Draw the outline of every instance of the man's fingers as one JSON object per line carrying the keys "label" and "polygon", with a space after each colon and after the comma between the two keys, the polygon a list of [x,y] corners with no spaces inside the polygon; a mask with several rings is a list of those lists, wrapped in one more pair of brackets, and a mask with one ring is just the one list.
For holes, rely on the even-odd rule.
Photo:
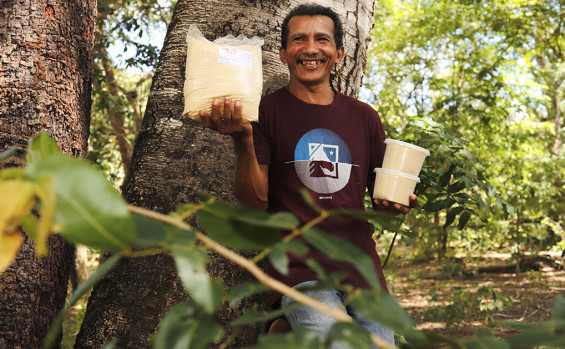
{"label": "man's fingers", "polygon": [[416,207],[418,203],[418,199],[416,195],[414,194],[410,194],[409,199],[409,207],[412,208]]}
{"label": "man's fingers", "polygon": [[232,116],[234,123],[240,123],[242,119],[242,103],[239,101],[235,101],[234,106],[234,110]]}
{"label": "man's fingers", "polygon": [[394,207],[397,211],[401,213],[406,214],[410,211],[408,207],[405,206],[395,202]]}
{"label": "man's fingers", "polygon": [[220,110],[220,106],[221,102],[219,99],[215,99],[212,104],[212,111],[211,120],[216,123],[220,121],[221,119]]}
{"label": "man's fingers", "polygon": [[205,110],[200,110],[199,113],[200,118],[202,123],[205,127],[209,127],[210,125],[209,117],[207,111]]}
{"label": "man's fingers", "polygon": [[232,101],[230,97],[226,97],[224,100],[224,112],[222,116],[221,115],[222,120],[230,120],[232,117],[232,112],[231,107]]}

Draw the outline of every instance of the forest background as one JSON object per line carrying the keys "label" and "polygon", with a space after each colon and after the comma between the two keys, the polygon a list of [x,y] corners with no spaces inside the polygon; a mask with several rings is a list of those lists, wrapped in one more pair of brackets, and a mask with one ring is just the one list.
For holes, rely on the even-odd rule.
{"label": "forest background", "polygon": [[[561,252],[565,249],[563,216],[565,209],[563,137],[564,80],[565,76],[563,26],[565,5],[559,1],[402,1],[380,1],[377,6],[366,75],[359,98],[373,105],[379,112],[389,136],[431,147],[432,156],[427,159],[418,191],[423,209],[412,214],[402,238],[411,245],[410,253],[428,258],[437,258],[463,252],[479,253],[506,250],[518,257],[544,250]],[[95,45],[95,72],[89,157],[118,188],[130,166],[132,146],[141,121],[163,34],[170,17],[173,5],[162,1],[126,1],[120,6],[99,0],[98,29]],[[487,192],[477,189],[478,182]]]}
{"label": "forest background", "polygon": [[[562,1],[403,1],[381,0],[377,5],[366,74],[359,98],[372,105],[379,111],[389,137],[405,140],[429,148],[433,155],[426,160],[418,190],[421,208],[413,210],[399,235],[386,233],[379,237],[380,254],[387,257],[392,242],[401,247],[402,253],[392,252],[389,257],[392,269],[402,261],[432,263],[440,259],[445,267],[455,260],[466,260],[465,268],[456,263],[439,271],[443,278],[450,278],[455,274],[475,275],[482,256],[496,251],[510,257],[504,262],[517,272],[526,272],[540,253],[549,253],[556,269],[562,268],[565,237],[565,158],[563,154],[563,119],[565,80],[563,25],[565,18],[565,6]],[[126,1],[117,7],[112,2],[98,1],[98,28],[104,29],[95,36],[95,72],[89,157],[118,188],[128,169],[134,142],[141,121],[161,43],[174,4],[163,1]],[[503,309],[517,300],[494,289],[486,289],[491,293],[474,302],[477,311]],[[461,321],[464,312],[444,309],[442,321]]]}
{"label": "forest background", "polygon": [[[563,62],[563,39],[564,5],[559,1],[455,1],[411,1],[399,2],[382,0],[378,2],[366,76],[359,98],[373,105],[380,113],[389,137],[405,140],[428,148],[432,153],[421,174],[422,183],[417,190],[421,206],[411,213],[398,235],[379,231],[379,247],[385,257],[389,251],[388,246],[400,236],[403,257],[426,262],[452,260],[456,257],[469,261],[488,252],[508,252],[512,257],[515,272],[524,271],[532,257],[550,251],[556,269],[560,269],[565,248],[563,218],[564,204],[563,108],[565,66]],[[164,31],[170,19],[174,4],[158,0],[141,2],[133,0],[120,2],[99,1],[95,37],[92,117],[88,156],[118,188],[130,167],[133,145],[143,114]],[[511,299],[498,294],[501,306],[511,303]],[[393,252],[391,262],[400,256]],[[89,250],[91,257],[98,251]],[[490,294],[496,300],[497,292]]]}

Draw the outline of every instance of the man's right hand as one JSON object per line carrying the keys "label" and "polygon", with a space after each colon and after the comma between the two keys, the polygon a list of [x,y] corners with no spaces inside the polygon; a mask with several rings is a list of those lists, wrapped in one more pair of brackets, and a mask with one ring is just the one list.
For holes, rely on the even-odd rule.
{"label": "man's right hand", "polygon": [[230,135],[235,138],[252,136],[252,127],[250,123],[244,123],[242,120],[242,103],[236,100],[232,109],[232,101],[231,97],[226,97],[224,100],[224,109],[222,114],[221,109],[221,105],[222,101],[219,99],[215,99],[212,104],[212,110],[210,116],[206,110],[200,110],[199,114],[203,125],[222,134]]}

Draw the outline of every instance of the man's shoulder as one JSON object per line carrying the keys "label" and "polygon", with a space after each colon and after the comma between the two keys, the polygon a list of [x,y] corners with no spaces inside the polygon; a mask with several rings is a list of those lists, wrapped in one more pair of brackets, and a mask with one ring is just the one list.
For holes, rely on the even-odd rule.
{"label": "man's shoulder", "polygon": [[286,89],[283,87],[268,93],[261,98],[261,103],[272,103],[278,101],[287,97]]}
{"label": "man's shoulder", "polygon": [[353,97],[340,93],[340,98],[342,99],[342,103],[348,108],[350,108],[357,111],[363,111],[371,114],[373,113],[378,114],[376,110],[370,105]]}

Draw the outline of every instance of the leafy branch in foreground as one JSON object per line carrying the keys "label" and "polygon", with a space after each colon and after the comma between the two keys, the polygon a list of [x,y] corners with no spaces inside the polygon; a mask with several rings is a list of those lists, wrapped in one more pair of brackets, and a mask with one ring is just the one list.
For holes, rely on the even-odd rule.
{"label": "leafy branch in foreground", "polygon": [[[456,340],[417,331],[412,320],[393,297],[380,289],[369,257],[349,242],[316,230],[313,222],[300,227],[297,218],[288,213],[270,214],[227,204],[213,197],[202,195],[200,204],[187,204],[172,214],[166,215],[126,204],[111,184],[87,162],[61,155],[55,142],[44,133],[31,140],[25,168],[8,168],[0,172],[0,188],[11,196],[0,196],[0,254],[3,258],[0,272],[7,268],[20,247],[18,242],[23,236],[20,227],[35,241],[38,253],[45,253],[46,235],[55,232],[72,242],[83,244],[113,253],[111,257],[75,292],[48,334],[43,347],[49,348],[56,337],[65,312],[122,258],[133,258],[165,252],[173,255],[181,281],[193,299],[173,307],[163,319],[153,342],[154,348],[168,347],[205,348],[221,339],[224,332],[216,314],[226,301],[233,306],[241,299],[270,288],[294,298],[299,302],[335,317],[338,321],[325,343],[310,331],[301,330],[283,336],[270,335],[259,338],[256,348],[290,347],[323,348],[331,342],[341,342],[357,348],[370,348],[373,343],[385,348],[391,347],[351,321],[349,317],[271,278],[256,265],[257,260],[245,258],[229,248],[258,251],[260,258],[267,257],[281,273],[289,270],[284,252],[305,253],[306,246],[292,238],[301,235],[310,244],[335,259],[352,263],[366,278],[373,288],[365,290],[353,290],[349,285],[339,285],[339,275],[324,275],[320,269],[320,280],[350,291],[348,301],[366,317],[390,327],[406,338],[412,347],[426,347],[439,343],[448,343],[461,348],[477,347],[493,340],[503,343],[508,347],[518,347],[518,341],[496,339],[482,334],[470,339]],[[207,274],[207,249],[212,250],[249,271],[259,282],[243,284],[226,291],[224,285]],[[546,323],[525,328],[523,334],[530,343],[557,345],[565,328],[565,302],[558,298],[554,306],[554,319],[550,326]],[[346,215],[380,222],[385,226],[392,226],[397,217],[385,216],[376,212],[326,211],[318,209],[320,216],[315,222],[330,216]],[[254,322],[261,322],[280,316],[281,310],[270,312],[251,309],[230,325],[235,327]],[[196,214],[206,234],[194,229],[184,221]],[[280,241],[283,229],[292,231],[289,238]],[[9,155],[1,154],[0,161],[5,161]]]}

